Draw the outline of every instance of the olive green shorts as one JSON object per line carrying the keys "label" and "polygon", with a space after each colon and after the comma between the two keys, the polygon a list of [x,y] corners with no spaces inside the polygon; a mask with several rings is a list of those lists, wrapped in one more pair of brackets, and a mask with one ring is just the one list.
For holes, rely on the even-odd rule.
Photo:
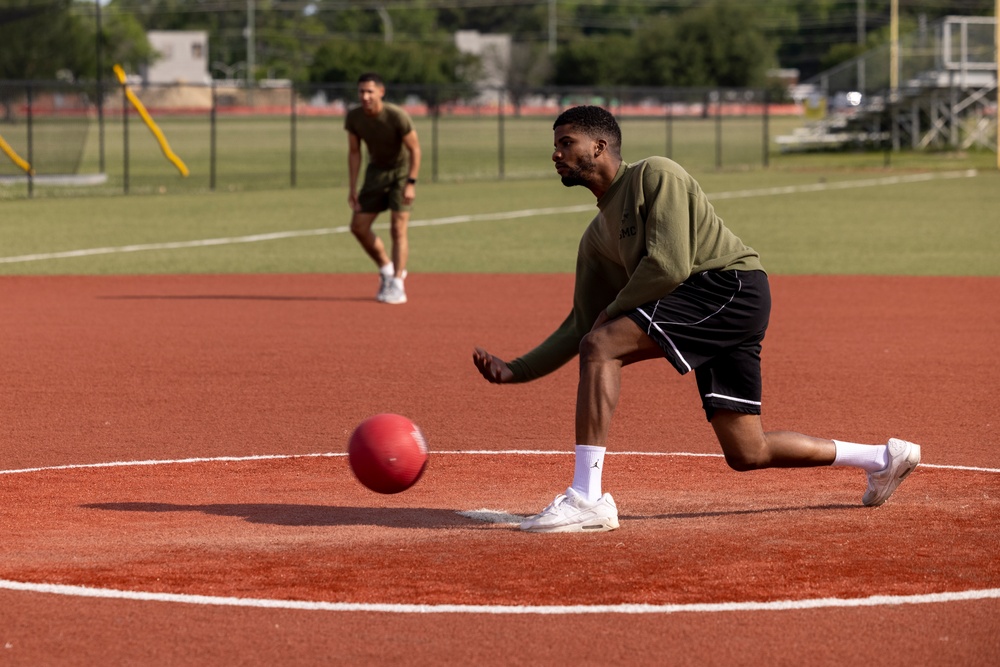
{"label": "olive green shorts", "polygon": [[403,168],[383,169],[370,164],[366,169],[364,182],[358,196],[358,200],[362,213],[378,213],[386,210],[397,211],[410,211],[410,206],[404,203],[403,194],[409,169]]}

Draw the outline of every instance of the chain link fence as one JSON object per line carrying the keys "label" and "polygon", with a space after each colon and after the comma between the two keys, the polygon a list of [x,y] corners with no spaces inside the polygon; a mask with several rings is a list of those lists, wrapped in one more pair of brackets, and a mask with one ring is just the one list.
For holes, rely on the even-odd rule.
{"label": "chain link fence", "polygon": [[[138,107],[118,83],[81,84],[0,81],[0,136],[8,148],[0,156],[0,198],[207,191],[229,191],[346,185],[348,144],[342,118],[356,101],[356,84],[322,85],[271,82],[252,87],[220,81],[207,85],[130,85]],[[604,105],[618,117],[624,134],[623,157],[630,162],[651,155],[669,156],[694,171],[767,167],[775,118],[798,120],[799,107],[770,103],[763,89],[568,88],[476,89],[465,87],[388,85],[386,100],[404,106],[413,118],[423,149],[422,181],[436,182],[530,178],[551,175],[552,122],[563,109],[580,104]],[[191,172],[186,177],[169,156],[173,155]]]}

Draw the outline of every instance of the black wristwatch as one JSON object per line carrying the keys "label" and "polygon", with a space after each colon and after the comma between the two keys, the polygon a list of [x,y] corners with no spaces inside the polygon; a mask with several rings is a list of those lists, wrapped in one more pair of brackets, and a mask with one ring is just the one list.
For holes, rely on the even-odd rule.
{"label": "black wristwatch", "polygon": [[409,184],[415,184],[417,183],[417,179],[415,178],[408,177],[406,180],[406,183]]}

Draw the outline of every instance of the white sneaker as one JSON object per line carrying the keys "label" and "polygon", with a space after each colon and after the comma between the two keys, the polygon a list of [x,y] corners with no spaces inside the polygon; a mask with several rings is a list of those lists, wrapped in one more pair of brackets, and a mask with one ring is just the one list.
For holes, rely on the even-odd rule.
{"label": "white sneaker", "polygon": [[386,294],[393,280],[393,274],[380,273],[380,285],[375,299],[379,302],[384,302]]}
{"label": "white sneaker", "polygon": [[380,299],[383,303],[392,304],[403,304],[407,302],[407,298],[403,280],[400,278],[393,278],[389,281],[389,285]]}
{"label": "white sneaker", "polygon": [[900,439],[893,438],[888,441],[888,448],[889,464],[881,471],[867,474],[868,485],[862,499],[863,505],[874,507],[883,504],[900,484],[919,464],[921,455],[921,449],[919,445]]}
{"label": "white sneaker", "polygon": [[617,529],[619,525],[617,507],[611,495],[606,493],[597,501],[589,502],[571,487],[563,494],[557,495],[553,502],[538,514],[527,518],[520,525],[521,530],[531,532],[556,533],[561,532],[602,532]]}

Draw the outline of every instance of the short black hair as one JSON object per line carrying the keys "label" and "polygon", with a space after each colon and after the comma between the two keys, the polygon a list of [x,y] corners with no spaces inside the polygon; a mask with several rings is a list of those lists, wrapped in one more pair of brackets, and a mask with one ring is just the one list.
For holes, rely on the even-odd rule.
{"label": "short black hair", "polygon": [[553,129],[562,125],[573,125],[592,137],[605,139],[615,154],[620,154],[622,139],[621,130],[614,116],[604,108],[596,106],[585,105],[570,108],[562,112],[557,118],[553,125]]}
{"label": "short black hair", "polygon": [[361,74],[358,78],[357,83],[359,84],[365,82],[373,82],[380,86],[384,86],[384,82],[380,75],[374,72],[366,72]]}

